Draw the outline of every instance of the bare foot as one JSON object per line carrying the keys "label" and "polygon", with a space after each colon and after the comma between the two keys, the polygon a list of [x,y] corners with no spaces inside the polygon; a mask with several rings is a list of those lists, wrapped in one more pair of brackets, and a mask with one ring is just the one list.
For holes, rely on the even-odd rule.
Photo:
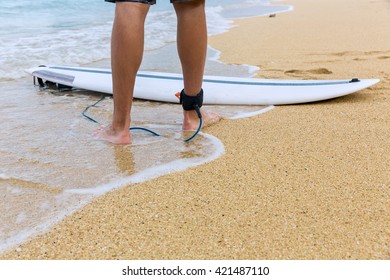
{"label": "bare foot", "polygon": [[[199,118],[195,110],[191,111],[184,111],[183,113],[184,117],[183,126],[183,130],[187,131],[196,130],[198,129],[199,125]],[[206,111],[202,109],[201,108],[202,120],[202,128],[205,127],[210,126],[220,121],[222,117],[218,114],[213,112]]]}
{"label": "bare foot", "polygon": [[118,144],[122,145],[131,144],[131,138],[129,129],[127,129],[123,131],[115,131],[112,126],[113,125],[109,125],[107,126],[102,126],[97,129],[94,133],[94,135],[104,140],[114,144]]}

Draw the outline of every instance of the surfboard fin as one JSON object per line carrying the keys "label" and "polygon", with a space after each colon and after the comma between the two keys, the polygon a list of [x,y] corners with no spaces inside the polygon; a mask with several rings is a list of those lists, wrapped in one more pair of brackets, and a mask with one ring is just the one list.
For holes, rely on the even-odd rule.
{"label": "surfboard fin", "polygon": [[352,83],[359,82],[361,81],[357,78],[352,78],[354,79],[351,79],[349,83]]}
{"label": "surfboard fin", "polygon": [[63,91],[72,90],[73,88],[73,87],[65,85],[59,83],[55,83],[47,80],[43,80],[43,79],[39,77],[33,76],[33,83],[36,87],[37,84],[40,88],[55,88],[59,91],[61,92]]}

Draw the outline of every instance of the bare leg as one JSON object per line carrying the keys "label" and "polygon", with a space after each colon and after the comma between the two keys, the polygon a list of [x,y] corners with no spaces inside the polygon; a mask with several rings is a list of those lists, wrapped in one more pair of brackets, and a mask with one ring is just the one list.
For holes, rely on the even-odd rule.
{"label": "bare leg", "polygon": [[[203,0],[196,1],[185,3],[176,3],[174,5],[178,20],[177,43],[179,56],[181,62],[184,80],[184,90],[187,95],[194,96],[198,94],[201,90],[205,64],[207,49],[207,30],[205,12],[205,1]],[[195,130],[199,124],[199,119],[195,111],[184,111],[183,130]],[[218,122],[221,119],[219,115],[202,110],[202,113],[204,126]]]}
{"label": "bare leg", "polygon": [[113,80],[113,85],[114,107],[112,124],[100,130],[97,134],[103,139],[115,144],[126,144],[131,143],[131,138],[129,130],[130,124],[130,116],[136,75],[142,60],[144,45],[144,24],[146,16],[150,6],[142,3],[124,2],[118,2],[116,5],[115,18],[112,32],[111,51],[111,61]]}

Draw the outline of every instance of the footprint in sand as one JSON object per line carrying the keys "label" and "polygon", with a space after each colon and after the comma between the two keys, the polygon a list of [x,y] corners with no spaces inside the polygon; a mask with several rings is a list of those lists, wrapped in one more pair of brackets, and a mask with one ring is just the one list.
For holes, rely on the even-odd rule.
{"label": "footprint in sand", "polygon": [[332,74],[332,71],[329,70],[325,68],[317,68],[319,69],[302,70],[294,69],[285,71],[284,73],[287,75],[296,76],[311,74]]}
{"label": "footprint in sand", "polygon": [[363,52],[353,51],[346,51],[342,52],[332,53],[330,55],[342,57],[340,56],[355,56],[354,60],[358,60],[358,61],[362,60],[366,60],[371,58],[374,56],[379,55],[381,55],[375,58],[380,59],[389,59],[390,57],[388,54],[388,51],[367,51]]}

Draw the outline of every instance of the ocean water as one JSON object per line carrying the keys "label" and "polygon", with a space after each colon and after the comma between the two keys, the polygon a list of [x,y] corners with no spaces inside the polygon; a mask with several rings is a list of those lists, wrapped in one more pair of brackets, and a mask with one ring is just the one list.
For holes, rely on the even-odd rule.
{"label": "ocean water", "polygon": [[[110,37],[115,5],[101,0],[67,0],[63,1],[47,0],[18,0],[14,1],[0,1],[1,38],[0,51],[0,119],[2,130],[0,141],[0,211],[1,215],[0,234],[0,252],[16,246],[33,235],[45,230],[94,198],[110,190],[157,177],[170,172],[176,172],[215,159],[223,153],[223,144],[212,135],[200,134],[191,144],[182,141],[190,135],[181,131],[181,109],[179,105],[140,101],[134,103],[132,115],[133,125],[147,127],[160,133],[164,137],[158,137],[142,132],[132,132],[134,145],[116,146],[105,143],[91,136],[97,126],[81,117],[81,112],[101,97],[98,93],[79,90],[61,92],[55,89],[41,89],[32,85],[32,79],[22,70],[44,64],[105,67],[110,65]],[[160,0],[151,9],[147,19],[145,37],[145,56],[141,68],[145,70],[180,72],[180,67],[175,48],[175,15],[168,0]],[[271,6],[269,1],[239,1],[225,1],[207,0],[208,31],[210,35],[226,32],[233,26],[232,18],[257,16],[290,10],[289,6]],[[247,65],[227,65],[218,61],[219,51],[209,48],[206,74],[232,76],[251,76],[257,68]],[[242,115],[261,113],[269,109],[264,107],[214,106],[210,108],[226,117],[236,118]],[[107,98],[89,111],[90,115],[104,123],[110,122],[112,110],[112,99]]]}

